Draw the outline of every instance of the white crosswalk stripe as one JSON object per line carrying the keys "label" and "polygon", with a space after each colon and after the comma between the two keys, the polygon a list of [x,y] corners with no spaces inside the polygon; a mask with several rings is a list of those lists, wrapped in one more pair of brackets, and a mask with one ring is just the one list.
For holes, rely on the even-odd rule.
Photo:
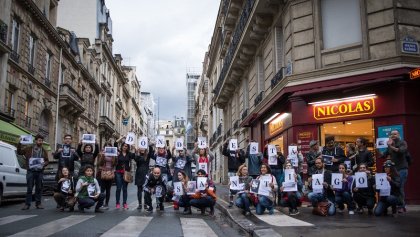
{"label": "white crosswalk stripe", "polygon": [[263,214],[265,215],[255,215],[256,217],[270,225],[282,227],[293,226],[313,226],[313,224],[303,221],[297,219],[284,214],[279,212],[280,211],[275,210],[273,215]]}
{"label": "white crosswalk stripe", "polygon": [[3,225],[8,224],[13,222],[22,220],[33,217],[38,216],[36,215],[11,215],[11,216],[0,218],[0,225]]}
{"label": "white crosswalk stripe", "polygon": [[195,218],[180,218],[183,232],[184,233],[184,237],[195,237],[199,236],[208,237],[217,237],[216,233],[211,229],[203,219]]}
{"label": "white crosswalk stripe", "polygon": [[73,215],[53,221],[47,223],[27,230],[11,235],[11,237],[16,237],[20,236],[31,237],[31,236],[36,237],[45,237],[53,234],[80,223],[93,217],[95,217],[92,215]]}
{"label": "white crosswalk stripe", "polygon": [[126,219],[115,226],[111,229],[106,232],[102,235],[100,236],[107,237],[114,237],[119,236],[134,237],[139,236],[141,233],[147,226],[153,218],[154,217],[152,217],[131,216]]}

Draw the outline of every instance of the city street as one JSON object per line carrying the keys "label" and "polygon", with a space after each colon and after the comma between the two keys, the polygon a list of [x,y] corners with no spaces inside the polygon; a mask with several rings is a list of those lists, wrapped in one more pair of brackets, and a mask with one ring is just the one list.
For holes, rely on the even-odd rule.
{"label": "city street", "polygon": [[[41,210],[35,209],[33,204],[30,210],[26,211],[20,210],[23,204],[23,201],[9,201],[0,207],[0,236],[87,236],[169,236],[173,237],[182,236],[244,236],[244,233],[228,225],[222,214],[216,210],[215,217],[207,216],[201,216],[200,213],[193,209],[193,215],[183,216],[181,207],[180,211],[175,211],[170,203],[165,203],[165,211],[149,213],[137,210],[136,191],[136,186],[130,184],[128,200],[129,206],[129,210],[116,210],[114,207],[115,194],[111,195],[111,199],[112,207],[103,213],[94,213],[93,208],[82,213],[76,211],[72,213],[66,212],[60,212],[55,209],[56,205],[51,196],[43,196],[43,204],[45,209]],[[115,186],[113,186],[111,191],[115,192]]]}

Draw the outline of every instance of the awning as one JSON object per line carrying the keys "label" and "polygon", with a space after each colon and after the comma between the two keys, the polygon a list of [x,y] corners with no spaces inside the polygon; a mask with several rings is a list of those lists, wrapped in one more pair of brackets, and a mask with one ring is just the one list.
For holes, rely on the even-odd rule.
{"label": "awning", "polygon": [[[15,124],[6,122],[7,121],[0,120],[0,140],[8,143],[13,145],[17,145],[19,142],[20,136],[23,135],[31,134],[35,136],[33,133]],[[44,142],[43,147],[45,149],[48,151],[52,151],[51,150],[50,144]]]}

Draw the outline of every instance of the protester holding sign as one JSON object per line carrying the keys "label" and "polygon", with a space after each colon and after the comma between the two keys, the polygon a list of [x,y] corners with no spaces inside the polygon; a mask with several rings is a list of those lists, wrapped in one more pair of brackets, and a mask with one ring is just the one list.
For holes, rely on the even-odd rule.
{"label": "protester holding sign", "polygon": [[165,182],[169,180],[169,174],[170,176],[169,169],[169,164],[168,166],[169,159],[172,159],[172,155],[168,147],[168,149],[167,150],[165,145],[162,145],[162,141],[161,140],[157,140],[156,144],[157,150],[156,154],[155,154],[150,158],[153,159],[155,162],[155,167],[159,167],[161,171],[161,174],[165,180]]}
{"label": "protester holding sign", "polygon": [[[364,213],[363,212],[363,206],[367,206],[369,215],[371,215],[374,213],[372,211],[375,204],[374,180],[374,178],[369,170],[367,170],[367,165],[363,163],[359,164],[358,172],[365,172],[366,174],[367,180],[359,180],[359,181],[356,179],[353,183],[352,187],[353,193],[353,198],[357,205],[358,206],[357,211],[360,214]],[[366,182],[367,184],[367,188],[360,188],[355,186],[357,182]]]}
{"label": "protester holding sign", "polygon": [[400,178],[397,171],[394,166],[393,162],[389,160],[384,163],[383,169],[386,174],[386,178],[389,184],[388,188],[386,189],[379,190],[379,198],[378,203],[374,211],[375,216],[386,215],[388,207],[392,206],[392,215],[395,215],[397,212],[397,205],[399,201],[400,195]]}
{"label": "protester holding sign", "polygon": [[[172,160],[174,164],[174,173],[173,182],[178,182],[178,175],[175,175],[180,171],[184,171],[187,175],[189,179],[192,179],[192,164],[195,160],[188,154],[187,150],[183,148],[183,149],[178,150],[178,156],[173,157]],[[174,153],[175,147],[172,150],[174,151],[171,153]]]}
{"label": "protester holding sign", "polygon": [[164,197],[166,193],[166,181],[163,177],[163,176],[159,167],[155,167],[152,171],[151,173],[147,174],[145,182],[143,188],[145,196],[145,202],[148,207],[149,208],[145,211],[151,212],[153,211],[152,200],[152,195],[155,195],[156,199],[157,209],[158,207],[160,211],[164,211],[163,200],[164,202]]}
{"label": "protester holding sign", "polygon": [[[102,209],[108,209],[109,207],[109,203],[111,192],[112,183],[113,183],[115,176],[115,170],[117,161],[117,157],[115,156],[105,156],[104,151],[104,149],[99,153],[98,158],[98,163],[97,161],[98,167],[97,178],[101,188],[101,193],[105,193],[105,201],[103,207],[102,205]],[[111,143],[106,143],[103,147],[108,147],[112,146]]]}
{"label": "protester holding sign", "polygon": [[137,209],[141,210],[143,206],[142,205],[143,191],[143,187],[145,180],[145,178],[149,171],[149,168],[150,156],[147,149],[142,148],[138,148],[140,149],[137,149],[135,154],[134,159],[136,163],[135,182],[136,187],[137,185],[137,193],[138,205]]}
{"label": "protester holding sign", "polygon": [[69,171],[67,167],[63,167],[63,168],[60,175],[59,176],[59,181],[58,181],[56,189],[55,188],[53,197],[58,206],[60,206],[59,210],[62,212],[65,208],[69,208],[70,213],[74,210],[75,200],[75,185],[73,176],[69,173]]}
{"label": "protester holding sign", "polygon": [[274,202],[275,194],[278,189],[278,185],[275,177],[271,174],[271,170],[269,166],[266,164],[262,164],[260,170],[261,175],[256,178],[260,181],[260,184],[258,190],[258,203],[256,207],[256,213],[261,216],[264,212],[266,208],[271,216],[274,212]]}
{"label": "protester holding sign", "polygon": [[[339,165],[339,172],[340,176],[341,188],[336,187],[335,189],[334,187],[335,195],[335,201],[337,205],[338,209],[339,212],[343,212],[344,208],[344,203],[346,204],[350,215],[353,215],[354,213],[355,206],[353,200],[351,190],[352,183],[353,181],[353,177],[347,173],[347,169],[346,165],[343,163]],[[338,179],[332,178],[332,183],[333,185],[339,183]]]}
{"label": "protester holding sign", "polygon": [[250,215],[251,213],[250,206],[251,204],[249,196],[250,184],[252,180],[252,177],[248,175],[248,167],[244,164],[239,167],[237,172],[238,180],[238,188],[237,197],[235,201],[235,205],[243,210],[243,214],[246,215]]}
{"label": "protester holding sign", "polygon": [[335,144],[335,137],[333,136],[328,136],[325,138],[325,142],[326,146],[323,147],[322,154],[323,156],[332,157],[331,162],[333,163],[327,164],[329,163],[325,162],[325,169],[329,170],[333,172],[338,172],[338,168],[339,164],[344,162],[345,160],[345,155],[343,150],[339,145]]}
{"label": "protester holding sign", "polygon": [[306,156],[306,160],[308,167],[308,175],[311,176],[315,168],[315,162],[316,158],[320,158],[322,155],[320,151],[319,150],[319,145],[317,140],[313,140],[309,142],[310,149]]}
{"label": "protester holding sign", "polygon": [[130,152],[130,145],[125,143],[124,142],[121,146],[121,151],[118,155],[117,157],[117,161],[115,173],[115,180],[117,188],[116,189],[116,209],[120,209],[121,205],[120,206],[121,189],[123,192],[123,206],[124,210],[128,210],[127,197],[128,196],[127,192],[128,180],[125,179],[125,173],[127,172],[131,172],[131,160],[134,159],[134,154]]}
{"label": "protester holding sign", "polygon": [[43,172],[44,168],[48,165],[48,155],[46,150],[42,146],[44,138],[43,136],[39,134],[35,136],[35,144],[23,148],[21,143],[18,144],[17,149],[17,153],[24,156],[26,160],[27,178],[27,188],[26,199],[25,204],[22,210],[28,210],[32,202],[32,193],[33,187],[35,184],[35,193],[36,209],[44,209],[41,203],[42,195],[42,188]]}
{"label": "protester holding sign", "polygon": [[[285,169],[280,178],[279,187],[280,185],[280,192],[279,196],[280,202],[280,206],[289,208],[289,215],[298,215],[299,213],[298,206],[301,205],[301,199],[303,195],[302,192],[303,185],[302,180],[300,175],[296,173],[290,161],[286,161],[285,165]],[[287,191],[287,187],[288,188],[292,186],[296,186],[297,190],[295,191]],[[294,177],[287,177],[286,175],[286,171],[292,171],[287,173],[287,174]],[[289,181],[292,180],[292,182]],[[287,182],[286,179],[287,178]]]}
{"label": "protester holding sign", "polygon": [[356,145],[352,143],[347,143],[345,147],[346,153],[346,157],[343,163],[345,164],[346,168],[346,170],[350,170],[352,173],[355,172],[356,172],[357,166],[356,164],[361,163],[361,162],[356,161],[356,157],[358,154],[356,149]]}
{"label": "protester holding sign", "polygon": [[[283,174],[283,166],[285,162],[286,158],[282,154],[280,146],[276,145],[271,145],[267,144],[264,149],[264,157],[267,161],[268,159],[268,164],[271,170],[271,174],[276,178],[277,184],[281,185],[280,180],[281,182],[281,177]],[[277,201],[277,205],[280,205],[280,198],[278,198]],[[279,192],[280,194],[280,190],[276,190],[278,194]]]}
{"label": "protester holding sign", "polygon": [[335,199],[334,193],[331,184],[331,171],[327,170],[324,166],[324,160],[321,158],[317,158],[315,161],[315,168],[311,177],[308,178],[309,188],[312,191],[308,195],[308,197],[312,203],[314,210],[319,209],[318,204],[328,203],[327,213],[329,216],[334,215],[336,211],[334,203]]}
{"label": "protester holding sign", "polygon": [[[206,187],[202,190],[197,189],[195,193],[191,196],[190,205],[198,208],[201,210],[201,214],[203,215],[205,214],[205,210],[208,206],[210,209],[210,215],[213,216],[214,214],[214,206],[216,202],[215,187],[213,183],[208,177],[205,186]],[[203,170],[198,170],[197,173],[197,180],[200,178],[206,178],[207,173]]]}
{"label": "protester holding sign", "polygon": [[72,137],[70,134],[66,134],[63,138],[63,143],[61,147],[57,149],[53,156],[54,159],[58,160],[58,168],[56,176],[56,180],[58,181],[58,175],[60,174],[61,170],[63,167],[67,167],[69,170],[70,174],[74,174],[74,167],[75,167],[74,163],[79,160],[79,156],[77,154],[76,150],[71,146],[72,142]]}
{"label": "protester holding sign", "polygon": [[382,153],[377,149],[378,157],[382,158],[386,158],[390,157],[390,159],[395,165],[395,167],[399,174],[400,178],[400,192],[402,196],[402,206],[400,206],[398,212],[406,212],[405,203],[405,189],[404,191],[405,184],[408,178],[408,167],[409,167],[407,159],[407,154],[408,152],[407,147],[407,143],[403,140],[401,138],[400,134],[398,130],[392,130],[390,134],[390,138],[387,143],[387,147],[386,152]]}
{"label": "protester holding sign", "polygon": [[210,167],[210,163],[214,160],[214,156],[213,152],[209,151],[208,147],[206,148],[199,148],[197,143],[195,143],[195,146],[192,155],[193,156],[197,169],[196,167],[197,170],[201,169],[205,171],[208,177],[211,179]]}
{"label": "protester holding sign", "polygon": [[103,204],[104,198],[105,198],[103,193],[101,193],[100,188],[98,181],[94,177],[94,168],[90,165],[86,165],[84,173],[78,180],[76,187],[76,196],[78,197],[78,201],[79,205],[78,206],[79,212],[83,213],[85,208],[91,208],[96,202],[95,213],[104,213],[100,208]]}
{"label": "protester holding sign", "polygon": [[352,162],[352,165],[354,172],[357,167],[357,165],[361,163],[365,163],[368,167],[370,167],[374,166],[374,158],[372,152],[367,149],[367,144],[368,140],[367,139],[363,137],[360,137],[356,139],[357,152],[355,153],[357,154],[355,158]]}
{"label": "protester holding sign", "polygon": [[260,167],[263,162],[263,154],[260,152],[258,152],[258,143],[256,143],[253,139],[247,146],[245,158],[246,156],[248,159],[248,172],[251,177],[255,179],[259,176],[260,172]]}
{"label": "protester holding sign", "polygon": [[[234,143],[226,141],[223,147],[223,149],[222,154],[227,157],[228,161],[228,177],[235,176],[238,169],[240,165],[242,165],[245,161],[245,154],[243,150],[238,148],[236,143]],[[234,193],[230,192],[229,197],[229,207],[233,207],[233,199]],[[235,147],[229,147],[229,144]],[[231,139],[235,141],[237,140],[235,139]]]}
{"label": "protester holding sign", "polygon": [[[177,199],[178,205],[179,206],[184,208],[183,214],[185,215],[192,214],[191,209],[190,201],[191,199],[189,195],[187,194],[189,178],[185,172],[186,171],[180,170],[176,173],[177,178],[178,182],[173,182],[174,186],[174,193],[175,199]],[[175,200],[174,200],[175,203],[177,201]]]}
{"label": "protester holding sign", "polygon": [[81,140],[76,151],[80,159],[81,168],[80,168],[79,172],[83,173],[84,169],[84,167],[88,164],[92,166],[96,165],[95,164],[95,161],[99,153],[99,147],[98,143],[95,143],[95,148],[94,150],[92,144],[85,144],[82,152],[82,148],[83,144]]}

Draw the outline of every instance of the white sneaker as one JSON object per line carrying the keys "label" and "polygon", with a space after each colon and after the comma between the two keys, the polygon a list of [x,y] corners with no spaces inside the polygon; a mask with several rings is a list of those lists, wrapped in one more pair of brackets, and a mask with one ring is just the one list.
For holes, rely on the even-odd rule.
{"label": "white sneaker", "polygon": [[349,215],[354,215],[355,214],[353,210],[350,210],[349,213]]}

